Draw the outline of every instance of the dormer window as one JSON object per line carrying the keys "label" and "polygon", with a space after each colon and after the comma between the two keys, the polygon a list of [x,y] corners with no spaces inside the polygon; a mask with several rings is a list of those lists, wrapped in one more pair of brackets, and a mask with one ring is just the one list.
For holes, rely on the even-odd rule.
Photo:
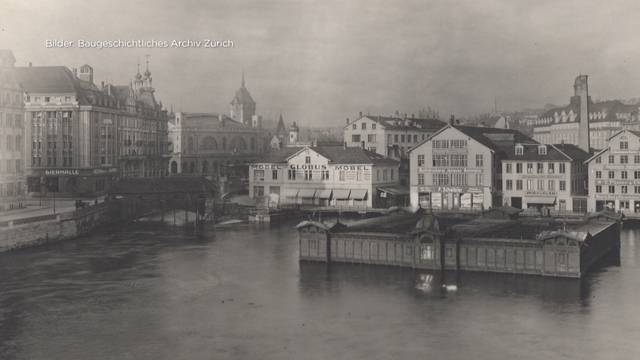
{"label": "dormer window", "polygon": [[544,145],[539,145],[538,148],[538,155],[547,155],[547,147]]}
{"label": "dormer window", "polygon": [[517,144],[515,147],[515,154],[518,156],[522,156],[524,152],[524,148],[521,144]]}

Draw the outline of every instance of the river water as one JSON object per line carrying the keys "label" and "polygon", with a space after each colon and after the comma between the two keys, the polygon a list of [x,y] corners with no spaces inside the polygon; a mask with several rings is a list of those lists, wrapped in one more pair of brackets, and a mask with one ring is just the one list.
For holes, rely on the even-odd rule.
{"label": "river water", "polygon": [[434,273],[397,268],[339,264],[299,263],[297,257],[297,238],[291,224],[268,227],[243,226],[233,229],[209,229],[197,237],[182,229],[145,224],[136,224],[111,232],[101,232],[85,238],[0,255],[0,359],[410,359],[640,359],[640,229],[625,229],[622,235],[620,259],[610,259],[582,280],[471,273],[438,275]]}

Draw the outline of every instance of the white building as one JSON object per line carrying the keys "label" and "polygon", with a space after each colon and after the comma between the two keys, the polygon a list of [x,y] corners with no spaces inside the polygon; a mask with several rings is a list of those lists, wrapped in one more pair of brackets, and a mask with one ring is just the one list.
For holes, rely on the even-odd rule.
{"label": "white building", "polygon": [[349,122],[344,128],[344,142],[350,147],[361,147],[384,156],[396,159],[408,158],[408,151],[419,143],[425,140],[431,135],[446,125],[446,123],[435,119],[422,119],[411,117],[409,118],[361,115],[359,119]]}
{"label": "white building", "polygon": [[515,143],[535,142],[517,130],[448,125],[415,147],[410,152],[410,197],[412,207],[440,209],[479,209],[502,205],[502,177],[501,162],[505,157],[505,152],[514,148]]}
{"label": "white building", "polygon": [[503,196],[503,205],[517,208],[542,207],[552,208],[561,212],[566,211],[585,212],[587,203],[587,172],[584,162],[590,155],[573,144],[546,145],[535,143],[518,143],[511,149],[505,149],[505,156],[502,162]]}
{"label": "white building", "polygon": [[588,212],[599,211],[606,207],[620,211],[629,216],[640,216],[640,132],[628,130],[624,130],[617,133],[608,139],[607,146],[587,160],[589,180]]}
{"label": "white building", "polygon": [[399,180],[398,176],[399,162],[360,148],[349,148],[341,146],[307,146],[303,147],[286,147],[268,154],[258,161],[250,165],[250,198],[267,198],[270,206],[296,205],[350,207],[386,207],[394,204],[391,197],[386,195],[399,193]]}

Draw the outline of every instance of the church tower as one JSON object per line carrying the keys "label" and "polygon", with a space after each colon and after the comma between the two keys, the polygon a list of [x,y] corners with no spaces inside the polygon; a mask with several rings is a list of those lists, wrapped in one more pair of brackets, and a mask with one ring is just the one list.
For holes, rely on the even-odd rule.
{"label": "church tower", "polygon": [[236,92],[234,97],[231,102],[230,115],[232,119],[241,123],[248,127],[252,127],[252,119],[255,114],[256,104],[245,86],[244,71],[242,74],[241,87]]}
{"label": "church tower", "polygon": [[297,144],[299,140],[299,128],[296,123],[297,122],[293,122],[290,128],[289,133],[289,144]]}

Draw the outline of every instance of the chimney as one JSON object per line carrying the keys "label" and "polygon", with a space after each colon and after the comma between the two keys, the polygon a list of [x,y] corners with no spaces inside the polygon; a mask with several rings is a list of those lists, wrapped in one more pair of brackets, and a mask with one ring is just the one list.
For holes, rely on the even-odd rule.
{"label": "chimney", "polygon": [[450,117],[450,125],[455,125],[455,116],[452,114]]}
{"label": "chimney", "polygon": [[359,118],[362,118],[363,116],[363,114],[361,110],[359,113]]}
{"label": "chimney", "polygon": [[350,123],[350,119],[348,118],[346,118],[346,125],[349,125]]}
{"label": "chimney", "polygon": [[589,120],[589,106],[590,98],[588,94],[588,75],[579,75],[574,82],[574,90],[575,94],[574,97],[579,103],[579,122],[578,145],[581,149],[589,153],[590,147]]}

